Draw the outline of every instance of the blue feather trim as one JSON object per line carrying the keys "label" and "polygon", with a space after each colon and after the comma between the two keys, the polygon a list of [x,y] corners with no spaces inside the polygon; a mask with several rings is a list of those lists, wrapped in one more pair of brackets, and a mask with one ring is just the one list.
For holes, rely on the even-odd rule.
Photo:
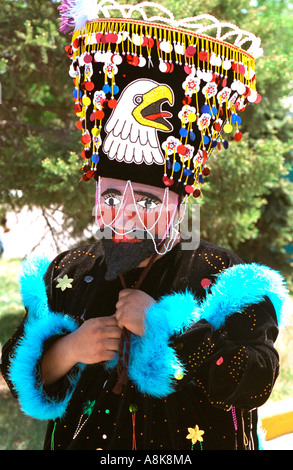
{"label": "blue feather trim", "polygon": [[19,276],[20,290],[23,304],[29,311],[30,318],[41,318],[48,314],[49,310],[48,306],[44,276],[51,262],[45,257],[35,257],[24,260],[21,264]]}
{"label": "blue feather trim", "polygon": [[73,332],[78,328],[78,324],[69,316],[53,313],[49,309],[44,281],[43,277],[50,262],[44,258],[35,258],[22,263],[20,276],[21,292],[24,305],[28,310],[28,316],[24,330],[24,335],[16,347],[9,371],[9,377],[18,395],[19,402],[24,413],[41,420],[55,419],[61,417],[65,412],[84,366],[79,363],[77,372],[68,376],[70,384],[68,392],[63,400],[53,399],[46,394],[42,384],[37,376],[38,365],[43,353],[43,345],[46,340],[55,335]]}
{"label": "blue feather trim", "polygon": [[199,312],[200,317],[205,319],[214,326],[215,329],[219,329],[224,323],[227,317],[237,312],[240,312],[248,306],[262,302],[266,296],[270,299],[275,309],[278,323],[280,326],[284,321],[289,295],[285,283],[284,278],[276,271],[264,266],[254,263],[250,264],[239,264],[227,269],[218,275],[216,283],[211,287],[211,293],[207,295],[205,300],[201,305]]}
{"label": "blue feather trim", "polygon": [[217,280],[201,303],[189,292],[172,294],[164,297],[146,312],[146,331],[145,336],[137,338],[132,342],[129,375],[141,393],[160,398],[166,396],[174,391],[175,384],[174,375],[184,373],[184,369],[175,352],[169,344],[169,338],[175,334],[179,334],[199,320],[206,319],[216,330],[223,326],[227,317],[251,305],[259,303],[267,296],[274,306],[279,324],[282,324],[289,296],[282,276],[277,272],[267,267],[256,264],[239,264],[225,270],[217,276]]}

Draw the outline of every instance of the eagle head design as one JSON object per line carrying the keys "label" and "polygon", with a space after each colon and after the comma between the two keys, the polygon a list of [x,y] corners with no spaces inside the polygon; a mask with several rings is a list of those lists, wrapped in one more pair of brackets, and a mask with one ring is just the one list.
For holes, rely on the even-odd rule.
{"label": "eagle head design", "polygon": [[163,104],[167,102],[170,106],[174,106],[174,94],[170,87],[164,84],[160,84],[150,79],[139,79],[130,83],[123,91],[117,103],[117,107],[113,110],[111,115],[105,126],[106,137],[103,144],[103,151],[111,159],[115,159],[120,162],[153,164],[164,165],[164,156],[161,150],[157,132],[171,132],[173,128],[172,124],[167,120],[173,116],[172,114],[162,109]]}

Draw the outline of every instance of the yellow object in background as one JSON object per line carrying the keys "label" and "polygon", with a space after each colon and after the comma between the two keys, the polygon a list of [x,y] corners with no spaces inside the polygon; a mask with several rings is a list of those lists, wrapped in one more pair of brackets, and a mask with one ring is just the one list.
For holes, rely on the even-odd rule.
{"label": "yellow object in background", "polygon": [[263,429],[265,433],[267,441],[287,434],[293,433],[293,398],[288,399],[280,402],[273,403],[269,403],[265,405],[259,409],[259,416],[261,423]]}

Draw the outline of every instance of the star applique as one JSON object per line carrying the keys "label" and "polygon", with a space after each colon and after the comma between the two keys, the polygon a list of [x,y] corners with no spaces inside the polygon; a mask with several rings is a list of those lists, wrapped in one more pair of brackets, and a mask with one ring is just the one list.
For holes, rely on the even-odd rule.
{"label": "star applique", "polygon": [[199,429],[198,425],[197,425],[193,428],[188,428],[188,430],[189,434],[186,437],[186,439],[191,439],[193,445],[194,444],[198,441],[201,442],[203,441],[202,435],[204,434],[204,431],[200,430]]}
{"label": "star applique", "polygon": [[73,280],[74,279],[68,277],[66,274],[63,278],[59,278],[58,281],[58,285],[57,283],[56,288],[61,288],[62,292],[63,291],[68,288],[72,288],[71,282],[72,284]]}

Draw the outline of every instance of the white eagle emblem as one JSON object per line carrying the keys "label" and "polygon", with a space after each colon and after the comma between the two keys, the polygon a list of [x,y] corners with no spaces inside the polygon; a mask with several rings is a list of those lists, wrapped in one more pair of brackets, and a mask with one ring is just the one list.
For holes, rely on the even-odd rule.
{"label": "white eagle emblem", "polygon": [[174,105],[174,94],[170,87],[164,84],[160,84],[150,79],[139,79],[130,83],[123,91],[118,101],[116,107],[113,111],[105,126],[106,137],[103,144],[103,150],[110,160],[115,159],[120,162],[142,164],[140,163],[164,165],[164,159],[157,133],[158,131],[170,133],[173,129],[173,125],[165,118],[171,118],[172,114],[166,111],[162,110],[162,105],[167,101],[171,107]]}

